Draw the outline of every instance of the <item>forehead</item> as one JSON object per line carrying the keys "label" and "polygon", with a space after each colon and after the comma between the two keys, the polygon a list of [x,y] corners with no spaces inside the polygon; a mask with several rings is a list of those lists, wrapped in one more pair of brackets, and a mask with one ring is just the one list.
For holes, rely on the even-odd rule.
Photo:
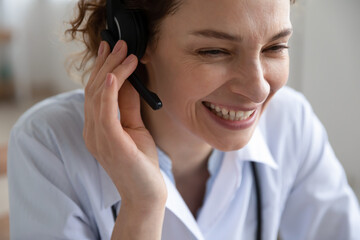
{"label": "forehead", "polygon": [[261,41],[271,35],[285,28],[291,27],[290,20],[290,0],[184,0],[176,13],[165,18],[163,22],[163,29],[165,33],[174,34],[190,32],[203,29],[210,29],[217,30],[240,36],[244,38]]}

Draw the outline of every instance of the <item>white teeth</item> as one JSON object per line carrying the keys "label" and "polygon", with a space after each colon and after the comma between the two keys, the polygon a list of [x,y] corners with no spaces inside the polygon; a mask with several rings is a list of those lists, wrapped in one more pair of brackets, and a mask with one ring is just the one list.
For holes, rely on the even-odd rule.
{"label": "white teeth", "polygon": [[225,115],[227,115],[229,111],[227,109],[223,108],[222,110],[222,114]]}
{"label": "white teeth", "polygon": [[236,114],[236,118],[240,119],[240,118],[244,116],[244,112],[242,111],[237,111]]}
{"label": "white teeth", "polygon": [[229,110],[225,108],[223,108],[212,103],[210,104],[209,102],[205,102],[205,106],[206,106],[212,110],[216,115],[224,119],[234,121],[244,120],[248,118],[252,115],[255,110],[247,111],[239,111]]}

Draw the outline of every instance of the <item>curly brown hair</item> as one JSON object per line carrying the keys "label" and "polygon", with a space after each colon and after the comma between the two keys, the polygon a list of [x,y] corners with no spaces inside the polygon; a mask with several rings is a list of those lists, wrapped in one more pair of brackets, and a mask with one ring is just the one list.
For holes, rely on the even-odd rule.
{"label": "curly brown hair", "polygon": [[[84,44],[85,44],[85,49],[81,52],[71,57],[69,69],[73,66],[81,59],[80,63],[76,68],[77,71],[82,71],[82,82],[84,85],[85,75],[91,71],[92,65],[87,64],[97,56],[97,50],[101,41],[100,33],[106,26],[106,0],[78,0],[76,17],[70,22],[71,27],[65,31],[65,35],[70,35],[70,40],[78,40]],[[143,11],[147,19],[149,38],[149,43],[155,42],[157,38],[159,26],[162,19],[168,15],[175,13],[181,3],[181,0],[123,0],[126,7],[130,9],[138,9]],[[297,0],[290,0],[291,5]],[[145,68],[142,65],[141,68]]]}
{"label": "curly brown hair", "polygon": [[[76,17],[70,22],[71,27],[64,32],[70,36],[70,40],[77,40],[85,44],[85,50],[70,57],[69,69],[81,59],[80,63],[76,68],[77,71],[83,71],[82,78],[82,83],[84,83],[85,75],[91,70],[92,65],[88,66],[88,62],[97,56],[97,50],[101,40],[100,33],[106,26],[106,0],[78,0]],[[175,13],[180,4],[180,0],[123,0],[125,6],[130,9],[138,9],[143,11],[146,17],[148,26],[149,40],[148,38],[149,43],[155,41],[161,20],[166,16]]]}

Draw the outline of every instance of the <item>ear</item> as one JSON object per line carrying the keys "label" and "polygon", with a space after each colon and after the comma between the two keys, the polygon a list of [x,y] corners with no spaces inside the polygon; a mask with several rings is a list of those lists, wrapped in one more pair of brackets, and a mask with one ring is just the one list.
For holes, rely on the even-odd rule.
{"label": "ear", "polygon": [[146,48],[145,52],[143,56],[140,60],[141,63],[145,65],[149,62],[149,58],[151,50],[150,51],[151,47],[148,45]]}

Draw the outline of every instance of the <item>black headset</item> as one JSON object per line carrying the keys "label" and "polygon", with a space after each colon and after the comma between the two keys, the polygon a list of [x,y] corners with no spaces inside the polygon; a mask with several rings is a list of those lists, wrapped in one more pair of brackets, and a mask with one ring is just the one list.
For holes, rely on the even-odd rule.
{"label": "black headset", "polygon": [[[111,51],[118,40],[123,40],[127,43],[128,49],[128,55],[133,54],[140,60],[144,55],[146,48],[148,39],[148,35],[146,18],[142,11],[137,9],[127,9],[122,0],[107,0],[106,7],[106,11],[107,29],[101,32],[101,38],[109,43]],[[156,94],[148,90],[138,77],[133,73],[128,79],[133,86],[148,104],[155,110],[162,108],[162,102]]]}

